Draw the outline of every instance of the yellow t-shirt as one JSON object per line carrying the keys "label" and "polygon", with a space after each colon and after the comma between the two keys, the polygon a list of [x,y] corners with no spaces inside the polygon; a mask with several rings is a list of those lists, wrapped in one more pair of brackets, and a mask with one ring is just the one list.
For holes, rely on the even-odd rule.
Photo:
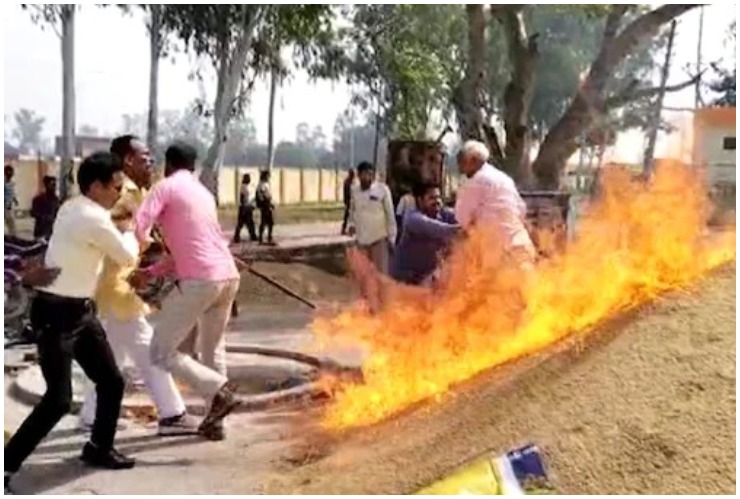
{"label": "yellow t-shirt", "polygon": [[[132,286],[126,280],[131,273],[136,267],[121,266],[108,258],[105,258],[95,297],[98,308],[102,316],[108,316],[121,321],[130,320],[140,316],[144,316],[150,314],[150,308],[136,293]],[[142,203],[146,192],[135,184],[127,177],[124,182],[121,197],[116,205],[111,211],[112,213],[130,206],[139,207]],[[139,251],[138,241],[133,233],[128,233],[124,235],[127,244],[136,245],[137,251]]]}

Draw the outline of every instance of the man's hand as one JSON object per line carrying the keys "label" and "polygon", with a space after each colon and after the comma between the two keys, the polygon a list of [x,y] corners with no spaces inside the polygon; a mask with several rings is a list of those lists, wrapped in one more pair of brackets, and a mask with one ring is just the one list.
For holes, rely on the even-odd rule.
{"label": "man's hand", "polygon": [[44,287],[53,283],[57,278],[61,272],[61,268],[50,268],[43,265],[32,265],[22,272],[22,276],[23,284],[33,287]]}
{"label": "man's hand", "polygon": [[241,273],[248,269],[250,266],[250,264],[240,259],[241,258],[234,257],[234,259],[238,272]]}
{"label": "man's hand", "polygon": [[141,269],[137,269],[128,276],[127,281],[134,289],[140,289],[144,287],[148,284],[150,276],[145,270]]}

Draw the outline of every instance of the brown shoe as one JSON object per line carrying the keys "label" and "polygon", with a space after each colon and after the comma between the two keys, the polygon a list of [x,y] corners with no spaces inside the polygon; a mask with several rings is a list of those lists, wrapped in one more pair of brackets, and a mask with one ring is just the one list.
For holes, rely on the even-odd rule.
{"label": "brown shoe", "polygon": [[209,410],[198,429],[199,434],[210,439],[217,432],[217,428],[221,426],[223,419],[242,403],[236,396],[236,385],[232,382],[227,382],[214,397]]}

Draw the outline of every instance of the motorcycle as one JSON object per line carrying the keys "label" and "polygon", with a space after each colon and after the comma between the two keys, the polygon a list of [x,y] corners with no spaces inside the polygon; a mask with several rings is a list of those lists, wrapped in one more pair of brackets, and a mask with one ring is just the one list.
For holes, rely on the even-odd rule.
{"label": "motorcycle", "polygon": [[29,344],[35,342],[35,336],[30,324],[29,313],[33,290],[23,284],[22,270],[36,260],[43,259],[47,246],[46,241],[30,241],[6,235],[4,243],[5,254],[4,259],[4,321],[5,347],[24,344]]}

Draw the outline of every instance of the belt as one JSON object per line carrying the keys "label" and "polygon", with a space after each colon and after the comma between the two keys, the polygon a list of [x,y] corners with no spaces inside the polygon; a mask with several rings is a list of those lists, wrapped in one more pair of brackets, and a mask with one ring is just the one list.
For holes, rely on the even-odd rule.
{"label": "belt", "polygon": [[74,306],[90,306],[94,304],[93,300],[89,298],[69,297],[58,295],[37,289],[36,294],[36,298],[47,302],[51,304]]}

